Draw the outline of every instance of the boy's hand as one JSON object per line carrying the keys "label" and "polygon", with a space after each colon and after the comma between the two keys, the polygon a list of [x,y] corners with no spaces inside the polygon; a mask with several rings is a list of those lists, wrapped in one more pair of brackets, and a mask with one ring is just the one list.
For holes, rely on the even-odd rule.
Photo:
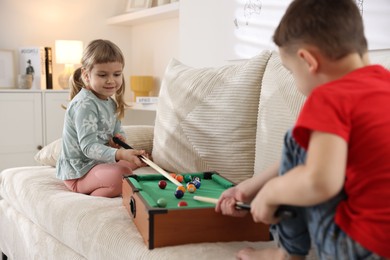
{"label": "boy's hand", "polygon": [[216,205],[215,210],[216,212],[220,212],[224,215],[227,215],[235,217],[242,217],[246,215],[247,214],[247,210],[243,210],[237,209],[236,204],[238,201],[243,202],[241,201],[245,201],[245,196],[237,186],[235,186],[224,191],[221,195]]}
{"label": "boy's hand", "polygon": [[267,203],[266,194],[265,196],[266,191],[267,190],[263,188],[256,196],[252,202],[251,203],[251,213],[254,221],[257,222],[261,222],[267,224],[275,224],[279,222],[281,220],[280,217],[276,217],[275,215],[278,208],[278,205],[271,205]]}

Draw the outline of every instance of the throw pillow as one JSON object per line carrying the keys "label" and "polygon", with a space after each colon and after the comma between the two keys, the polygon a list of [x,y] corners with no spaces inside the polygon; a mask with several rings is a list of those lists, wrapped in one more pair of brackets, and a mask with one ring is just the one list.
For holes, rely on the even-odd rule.
{"label": "throw pillow", "polygon": [[292,127],[306,98],[296,88],[292,74],[284,68],[277,52],[273,52],[267,65],[262,82],[262,91],[260,99],[258,118],[257,122],[258,124],[257,130],[256,147],[255,174],[259,174],[271,165],[277,162],[281,157],[281,153],[284,136],[287,130]]}
{"label": "throw pillow", "polygon": [[257,116],[261,83],[264,70],[270,55],[270,51],[264,51],[263,53],[239,64],[228,65],[217,68],[193,68],[173,59],[167,67],[161,86],[155,124],[152,156],[156,164],[170,172],[185,172],[216,171],[233,182],[238,182],[253,176]]}
{"label": "throw pillow", "polygon": [[44,165],[55,167],[61,151],[62,147],[62,138],[60,138],[45,146],[40,150],[38,152],[35,156],[34,158],[39,164]]}
{"label": "throw pillow", "polygon": [[[260,99],[260,104],[258,118],[258,128],[256,142],[256,149],[255,174],[260,173],[277,161],[280,160],[284,136],[286,131],[293,126],[301,108],[306,98],[297,90],[291,73],[286,70],[281,63],[278,52],[273,52],[267,65],[262,82],[262,91]],[[390,67],[390,51],[386,50],[374,50],[369,52],[370,60],[372,64],[380,64],[389,69]]]}

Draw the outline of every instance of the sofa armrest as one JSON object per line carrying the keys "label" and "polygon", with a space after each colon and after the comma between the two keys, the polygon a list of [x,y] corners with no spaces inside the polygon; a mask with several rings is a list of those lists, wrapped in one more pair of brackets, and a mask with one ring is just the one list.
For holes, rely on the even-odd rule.
{"label": "sofa armrest", "polygon": [[126,135],[126,143],[133,147],[135,149],[144,150],[148,153],[151,154],[152,152],[153,144],[154,130],[154,126],[146,125],[127,125],[122,127]]}

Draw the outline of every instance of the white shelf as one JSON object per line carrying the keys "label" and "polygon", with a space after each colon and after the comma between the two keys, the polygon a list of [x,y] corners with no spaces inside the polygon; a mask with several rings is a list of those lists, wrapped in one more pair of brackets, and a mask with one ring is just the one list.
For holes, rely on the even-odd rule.
{"label": "white shelf", "polygon": [[123,119],[122,120],[122,125],[147,125],[154,126],[156,116],[156,112],[157,104],[147,104],[147,105],[136,103],[130,103],[131,107],[127,108],[125,111],[125,115]]}
{"label": "white shelf", "polygon": [[167,4],[160,6],[154,7],[120,15],[112,17],[106,20],[108,25],[130,26],[152,22],[172,18],[179,17],[179,2],[175,2],[173,3]]}
{"label": "white shelf", "polygon": [[39,93],[43,92],[50,93],[69,93],[69,90],[65,90],[49,89],[40,90],[34,89],[28,89],[10,88],[7,89],[5,88],[1,89],[0,88],[0,93]]}
{"label": "white shelf", "polygon": [[127,109],[134,110],[152,111],[156,111],[157,107],[157,103],[146,104],[134,102],[131,102],[129,105],[131,106]]}

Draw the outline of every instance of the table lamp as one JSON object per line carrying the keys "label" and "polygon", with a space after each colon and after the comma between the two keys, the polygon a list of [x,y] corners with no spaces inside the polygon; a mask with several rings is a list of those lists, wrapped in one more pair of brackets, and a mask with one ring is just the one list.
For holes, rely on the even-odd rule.
{"label": "table lamp", "polygon": [[69,79],[74,70],[74,64],[80,64],[81,59],[83,50],[83,45],[82,41],[70,40],[55,40],[55,47],[56,63],[60,64],[64,64],[65,67],[63,72],[59,75],[58,82],[61,88],[65,89],[69,88]]}
{"label": "table lamp", "polygon": [[152,76],[130,76],[130,85],[131,89],[134,93],[134,100],[135,102],[137,97],[145,96],[149,96],[150,91],[152,91],[154,86],[154,80]]}

